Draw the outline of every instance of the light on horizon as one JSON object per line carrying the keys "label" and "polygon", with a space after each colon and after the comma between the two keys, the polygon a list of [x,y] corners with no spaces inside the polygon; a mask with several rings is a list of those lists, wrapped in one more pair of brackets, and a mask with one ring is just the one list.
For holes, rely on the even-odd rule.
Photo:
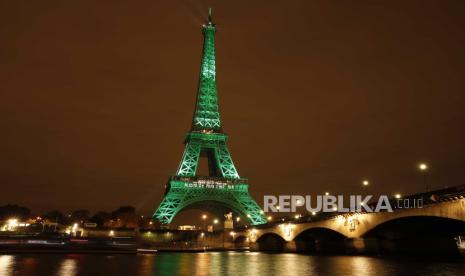
{"label": "light on horizon", "polygon": [[428,165],[424,163],[420,163],[422,164],[418,164],[420,165],[418,166],[420,170],[424,171],[428,169]]}

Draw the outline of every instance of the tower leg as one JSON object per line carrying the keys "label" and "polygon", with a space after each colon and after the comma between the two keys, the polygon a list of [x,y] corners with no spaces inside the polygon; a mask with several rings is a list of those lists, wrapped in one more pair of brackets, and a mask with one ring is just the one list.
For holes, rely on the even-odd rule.
{"label": "tower leg", "polygon": [[235,179],[239,178],[239,174],[237,172],[226,144],[224,141],[218,141],[218,144],[216,148],[216,155],[218,166],[220,169],[224,178],[233,178]]}
{"label": "tower leg", "polygon": [[200,155],[201,147],[199,144],[193,143],[187,143],[184,152],[183,157],[178,169],[177,174],[179,176],[183,176],[190,177],[195,175],[198,164],[199,157]]}

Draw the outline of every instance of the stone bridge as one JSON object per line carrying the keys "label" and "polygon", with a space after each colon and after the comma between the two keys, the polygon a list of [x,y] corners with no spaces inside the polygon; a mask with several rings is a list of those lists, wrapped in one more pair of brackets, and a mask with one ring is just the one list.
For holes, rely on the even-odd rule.
{"label": "stone bridge", "polygon": [[393,212],[367,213],[343,213],[323,214],[303,217],[298,219],[277,222],[246,229],[236,229],[233,234],[236,247],[248,247],[253,250],[334,252],[357,253],[371,253],[403,251],[432,251],[440,252],[457,250],[454,238],[459,235],[465,235],[465,185],[423,194],[414,195],[401,199],[391,199],[392,206],[398,206],[397,202],[414,199],[421,199],[424,203],[421,208],[395,208]]}

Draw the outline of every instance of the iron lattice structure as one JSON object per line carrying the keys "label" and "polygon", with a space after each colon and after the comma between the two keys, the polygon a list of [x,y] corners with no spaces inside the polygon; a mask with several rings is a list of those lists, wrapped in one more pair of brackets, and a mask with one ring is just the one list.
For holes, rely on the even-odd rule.
{"label": "iron lattice structure", "polygon": [[[184,153],[181,162],[175,175],[171,177],[166,187],[165,196],[152,217],[164,224],[170,223],[179,211],[186,209],[203,207],[209,208],[214,212],[229,210],[244,218],[254,225],[266,223],[266,219],[261,209],[248,192],[248,180],[240,177],[235,167],[226,143],[228,136],[222,132],[220,116],[218,106],[218,97],[216,85],[215,50],[215,36],[216,28],[211,19],[210,10],[208,21],[203,27],[204,42],[197,99],[191,130],[186,136]],[[209,176],[196,176],[200,156],[205,156],[208,160]]]}

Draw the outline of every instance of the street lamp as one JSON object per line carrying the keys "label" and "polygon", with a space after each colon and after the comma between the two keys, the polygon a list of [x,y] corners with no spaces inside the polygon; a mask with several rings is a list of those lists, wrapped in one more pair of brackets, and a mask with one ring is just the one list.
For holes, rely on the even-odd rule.
{"label": "street lamp", "polygon": [[206,229],[206,223],[207,215],[205,214],[203,214],[202,217],[203,222],[204,230]]}
{"label": "street lamp", "polygon": [[232,241],[234,241],[234,237],[236,233],[233,231],[231,231],[230,234],[231,237],[232,235]]}
{"label": "street lamp", "polygon": [[402,198],[401,197],[401,194],[397,193],[396,195],[395,193],[395,198],[398,199]]}
{"label": "street lamp", "polygon": [[329,192],[325,192],[325,195],[328,196],[329,194]]}
{"label": "street lamp", "polygon": [[423,174],[423,183],[426,189],[426,192],[430,191],[429,190],[428,186],[426,182],[426,172],[428,168],[428,165],[424,163],[420,163],[418,167]]}
{"label": "street lamp", "polygon": [[362,181],[362,183],[364,191],[365,194],[368,195],[368,191],[369,181],[365,179],[365,180]]}
{"label": "street lamp", "polygon": [[8,219],[7,224],[7,230],[10,231],[14,231],[18,225],[18,219],[14,218],[10,219]]}
{"label": "street lamp", "polygon": [[220,222],[219,221],[218,219],[214,219],[213,222],[214,225],[216,225]]}

